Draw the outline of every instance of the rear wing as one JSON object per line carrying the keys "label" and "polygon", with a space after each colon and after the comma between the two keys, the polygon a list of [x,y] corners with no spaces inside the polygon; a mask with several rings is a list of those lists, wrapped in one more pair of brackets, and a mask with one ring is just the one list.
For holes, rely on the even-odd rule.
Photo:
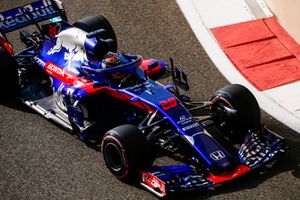
{"label": "rear wing", "polygon": [[34,24],[57,17],[61,17],[61,19],[67,21],[67,19],[63,5],[61,1],[57,0],[41,0],[19,7],[9,10],[0,13],[0,32],[4,35],[9,32],[22,28],[29,25]]}

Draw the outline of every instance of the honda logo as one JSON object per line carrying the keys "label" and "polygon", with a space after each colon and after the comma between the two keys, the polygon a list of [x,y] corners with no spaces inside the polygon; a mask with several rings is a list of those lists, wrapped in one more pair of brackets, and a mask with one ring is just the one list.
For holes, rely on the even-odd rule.
{"label": "honda logo", "polygon": [[217,161],[222,159],[225,158],[225,154],[221,151],[216,151],[212,153],[211,152],[210,156],[213,160]]}

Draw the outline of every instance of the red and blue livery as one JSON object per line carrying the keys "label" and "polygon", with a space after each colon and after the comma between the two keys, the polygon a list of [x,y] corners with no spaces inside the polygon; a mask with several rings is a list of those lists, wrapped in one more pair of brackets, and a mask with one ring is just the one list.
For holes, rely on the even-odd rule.
{"label": "red and blue livery", "polygon": [[[272,164],[285,149],[284,139],[261,124],[260,111],[257,101],[248,89],[238,84],[229,85],[214,93],[209,101],[194,102],[181,91],[189,91],[187,75],[175,66],[171,58],[169,63],[153,59],[144,59],[140,56],[117,52],[117,38],[109,21],[102,15],[87,17],[72,24],[68,22],[62,2],[55,0],[42,0],[30,4],[0,13],[0,47],[1,83],[6,85],[4,93],[18,95],[23,102],[46,118],[57,123],[94,148],[100,149],[107,166],[114,176],[123,181],[136,180],[144,187],[160,197],[179,191],[186,191],[210,188]],[[27,46],[22,51],[15,53],[8,39],[8,33],[20,29],[20,40]],[[169,156],[175,162],[167,166],[161,166],[153,163],[162,156]],[[157,80],[168,76],[173,80],[171,85],[163,85]],[[36,26],[37,31],[31,33],[23,29],[28,26]]]}

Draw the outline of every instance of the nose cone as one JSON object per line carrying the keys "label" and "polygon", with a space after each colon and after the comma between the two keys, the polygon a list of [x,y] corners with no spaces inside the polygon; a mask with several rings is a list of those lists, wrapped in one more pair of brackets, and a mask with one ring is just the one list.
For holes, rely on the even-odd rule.
{"label": "nose cone", "polygon": [[232,163],[231,158],[224,158],[226,159],[222,159],[213,163],[209,166],[209,170],[212,174],[217,175],[224,173],[232,169],[234,165]]}
{"label": "nose cone", "polygon": [[[185,137],[192,145],[206,163],[207,163],[209,171],[215,175],[223,173],[232,168],[233,166],[232,156],[212,137],[204,131],[202,131],[198,128],[202,128],[199,126],[192,128],[185,132],[189,135],[189,131],[194,132],[198,131],[197,132],[196,134],[193,134],[189,136],[186,135]],[[195,130],[198,129],[200,130]]]}

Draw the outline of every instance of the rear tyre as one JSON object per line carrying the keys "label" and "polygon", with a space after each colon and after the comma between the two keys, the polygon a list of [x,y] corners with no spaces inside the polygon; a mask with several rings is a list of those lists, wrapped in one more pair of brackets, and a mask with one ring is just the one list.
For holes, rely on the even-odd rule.
{"label": "rear tyre", "polygon": [[16,61],[13,57],[4,47],[0,46],[0,70],[1,68],[0,81],[1,89],[2,91],[1,98],[6,97],[12,97],[16,95],[18,91],[18,76],[17,67],[18,65]]}
{"label": "rear tyre", "polygon": [[[231,139],[235,141],[240,141],[245,138],[249,129],[256,128],[260,126],[260,109],[256,99],[252,93],[245,87],[241,85],[237,84],[233,84],[225,87],[221,89],[212,95],[211,100],[213,103],[211,110],[216,116],[215,120],[217,124],[224,133]],[[233,116],[229,116],[224,107],[233,109],[237,111]]]}
{"label": "rear tyre", "polygon": [[152,147],[140,130],[136,127],[132,125],[121,125],[109,131],[104,135],[101,146],[101,150],[107,167],[118,179],[124,181],[128,181],[133,179],[137,177],[139,171],[146,168],[151,166],[155,160],[156,156]]}
{"label": "rear tyre", "polygon": [[100,15],[95,15],[97,16],[90,16],[85,18],[78,21],[73,24],[74,26],[83,30],[87,32],[91,32],[100,29],[104,29],[107,31],[101,35],[101,38],[104,39],[113,39],[113,42],[110,43],[110,49],[108,49],[112,52],[117,52],[118,46],[116,35],[113,28],[110,23],[104,16]]}

